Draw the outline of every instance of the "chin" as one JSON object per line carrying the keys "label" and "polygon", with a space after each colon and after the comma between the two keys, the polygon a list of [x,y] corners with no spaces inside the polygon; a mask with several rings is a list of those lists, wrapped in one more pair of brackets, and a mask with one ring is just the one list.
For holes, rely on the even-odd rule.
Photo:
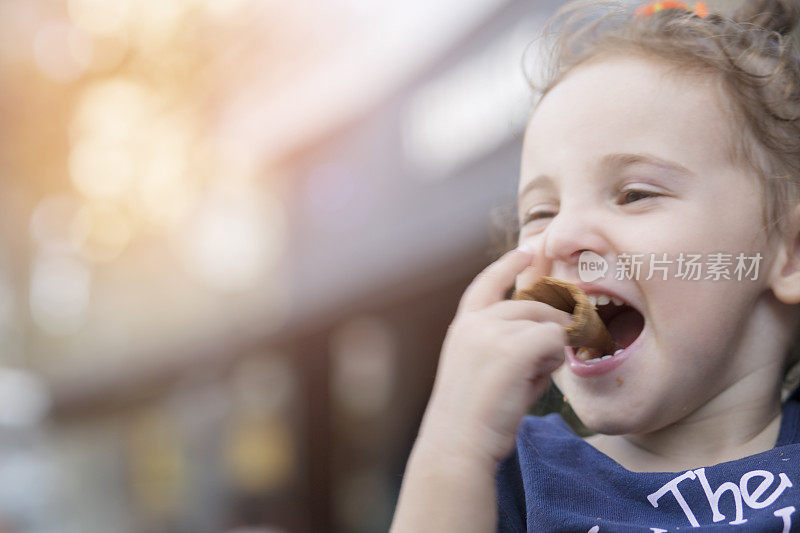
{"label": "chin", "polygon": [[587,429],[593,432],[608,435],[618,435],[629,434],[637,432],[635,425],[631,425],[630,420],[617,420],[600,416],[592,418],[587,418],[578,414],[578,417]]}
{"label": "chin", "polygon": [[653,417],[644,412],[635,413],[630,410],[630,405],[624,407],[615,405],[602,406],[600,401],[587,399],[585,404],[579,401],[571,404],[575,413],[585,427],[594,432],[609,435],[617,435],[641,433],[653,430]]}

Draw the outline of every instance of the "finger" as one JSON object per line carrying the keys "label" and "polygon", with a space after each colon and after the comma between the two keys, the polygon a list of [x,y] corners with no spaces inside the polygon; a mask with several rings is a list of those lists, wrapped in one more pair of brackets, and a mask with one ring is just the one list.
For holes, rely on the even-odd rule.
{"label": "finger", "polygon": [[564,327],[572,326],[573,319],[571,314],[557,309],[550,305],[541,302],[530,300],[506,300],[493,304],[484,311],[492,316],[507,320],[527,320],[539,322],[554,322]]}
{"label": "finger", "polygon": [[514,335],[514,343],[537,348],[531,351],[520,352],[520,356],[514,363],[520,373],[524,373],[526,378],[530,379],[543,375],[548,375],[558,368],[566,359],[565,347],[568,341],[565,331],[559,324],[553,322],[533,323],[526,321],[512,321],[511,323],[523,326]]}
{"label": "finger", "polygon": [[532,254],[518,249],[514,249],[506,253],[479,273],[466,289],[460,301],[458,308],[458,312],[480,310],[493,303],[505,300],[505,294],[514,282],[515,276],[531,264]]}
{"label": "finger", "polygon": [[540,278],[547,273],[552,263],[552,259],[548,259],[544,251],[544,239],[539,239],[534,241],[520,242],[520,246],[527,246],[529,250],[533,253],[536,258],[534,262],[517,275],[515,285],[516,290],[532,286]]}
{"label": "finger", "polygon": [[524,269],[516,276],[515,285],[514,285],[517,290],[530,287],[536,283],[548,270],[547,259],[542,255],[538,255],[536,261]]}
{"label": "finger", "polygon": [[[524,342],[528,341],[533,345],[534,343],[539,347],[540,353],[545,355],[545,357],[537,357],[537,360],[544,361],[550,360],[545,366],[550,365],[551,371],[558,367],[565,358],[565,349],[568,343],[568,337],[564,329],[560,324],[552,322],[543,322],[541,323],[536,323],[534,327],[526,327],[517,333],[517,338]],[[515,321],[511,323],[519,324],[524,321]]]}

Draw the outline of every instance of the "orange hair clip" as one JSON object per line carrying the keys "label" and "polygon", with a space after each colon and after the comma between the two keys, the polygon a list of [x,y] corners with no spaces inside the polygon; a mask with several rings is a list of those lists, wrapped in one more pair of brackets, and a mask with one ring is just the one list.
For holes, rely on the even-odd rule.
{"label": "orange hair clip", "polygon": [[707,17],[709,13],[705,2],[700,1],[695,4],[693,8],[689,7],[685,2],[665,0],[655,0],[642,5],[635,10],[635,15],[644,17],[648,17],[659,11],[667,9],[679,9],[691,12],[702,18]]}

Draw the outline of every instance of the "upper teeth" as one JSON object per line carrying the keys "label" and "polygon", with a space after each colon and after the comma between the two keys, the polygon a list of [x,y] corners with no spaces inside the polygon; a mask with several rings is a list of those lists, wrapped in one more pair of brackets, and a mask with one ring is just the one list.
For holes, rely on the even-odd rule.
{"label": "upper teeth", "polygon": [[621,306],[624,303],[621,299],[603,294],[597,295],[587,295],[589,301],[592,306],[603,305],[610,303],[612,303],[617,306]]}

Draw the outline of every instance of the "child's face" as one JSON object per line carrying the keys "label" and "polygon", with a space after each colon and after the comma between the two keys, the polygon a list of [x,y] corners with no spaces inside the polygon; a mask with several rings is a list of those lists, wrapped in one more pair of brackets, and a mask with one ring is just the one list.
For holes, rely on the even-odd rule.
{"label": "child's face", "polygon": [[[519,275],[516,287],[526,286],[536,275],[549,275],[579,283],[578,258],[582,250],[591,250],[608,261],[609,269],[603,279],[579,285],[589,292],[612,292],[640,311],[645,325],[631,321],[635,343],[624,353],[587,371],[571,356],[552,376],[584,423],[593,430],[611,434],[648,432],[673,423],[713,400],[753,379],[761,379],[771,391],[779,381],[782,350],[773,336],[777,315],[785,311],[770,293],[768,275],[775,253],[763,230],[761,185],[753,177],[727,159],[731,123],[718,105],[722,98],[713,85],[700,79],[676,79],[659,63],[637,58],[609,58],[577,68],[542,100],[527,128],[522,157],[519,205],[520,218],[533,211],[535,218],[521,227],[520,241],[536,245],[532,272]],[[733,255],[728,280],[687,280],[676,278],[678,254],[701,254],[702,278],[706,277],[711,254],[721,252]],[[616,279],[617,256],[623,252],[644,254],[640,279]],[[647,154],[684,167],[689,173],[645,163],[602,163],[611,154]],[[737,281],[734,269],[737,255],[762,256],[757,279]],[[660,260],[667,253],[667,280],[658,272],[648,281],[650,253]],[[537,186],[523,194],[527,186],[535,181]]]}

